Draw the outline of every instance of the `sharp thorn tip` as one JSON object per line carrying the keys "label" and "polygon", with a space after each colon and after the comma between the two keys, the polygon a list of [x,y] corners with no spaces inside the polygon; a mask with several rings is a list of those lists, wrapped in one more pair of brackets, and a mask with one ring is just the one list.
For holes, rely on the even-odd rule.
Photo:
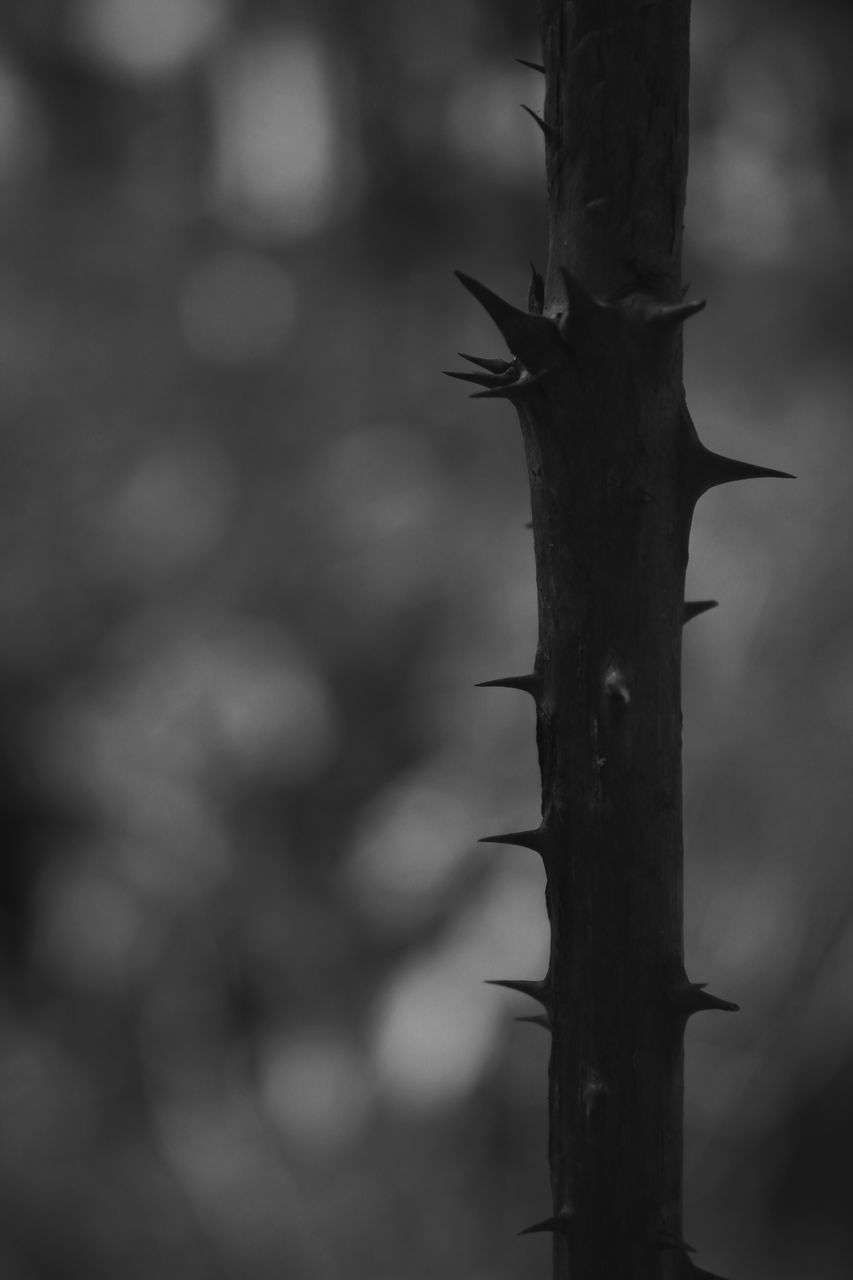
{"label": "sharp thorn tip", "polygon": [[545,121],[538,113],[528,106],[524,104],[520,104],[522,108],[537,124],[547,141],[552,141],[555,135],[553,128],[545,122]]}
{"label": "sharp thorn tip", "polygon": [[503,359],[479,357],[463,352],[458,352],[459,357],[493,374],[500,374],[508,372],[512,367],[512,362]]}
{"label": "sharp thorn tip", "polygon": [[655,327],[664,328],[679,325],[706,308],[706,299],[701,299],[691,302],[685,302],[674,304],[661,304],[649,306],[645,311],[645,317],[649,324]]}
{"label": "sharp thorn tip", "polygon": [[505,688],[519,690],[529,693],[535,698],[539,691],[539,683],[535,674],[501,678],[476,683],[475,687],[484,688]]}
{"label": "sharp thorn tip", "polygon": [[519,1236],[538,1233],[549,1233],[566,1234],[570,1230],[571,1222],[571,1214],[567,1211],[563,1211],[534,1224],[518,1232]]}
{"label": "sharp thorn tip", "polygon": [[540,827],[535,829],[505,833],[480,838],[478,843],[504,844],[527,848],[544,856],[547,851],[547,833]]}
{"label": "sharp thorn tip", "polygon": [[700,615],[714,608],[718,607],[718,601],[714,600],[707,600],[703,601],[685,601],[683,608],[683,623],[685,624]]}
{"label": "sharp thorn tip", "polygon": [[487,985],[495,985],[530,997],[549,1009],[550,999],[550,985],[548,980],[488,980],[484,980]]}
{"label": "sharp thorn tip", "polygon": [[[553,322],[544,316],[531,314],[514,306],[481,282],[457,269],[455,273],[460,282],[489,315],[497,327],[510,350],[526,367],[533,376],[538,376],[533,371],[542,372],[549,362],[549,358],[559,349],[559,340]],[[532,377],[526,381],[528,386]]]}
{"label": "sharp thorn tip", "polygon": [[706,984],[688,983],[679,984],[669,990],[669,1004],[679,1016],[688,1017],[695,1013],[715,1010],[729,1012],[737,1012],[741,1008],[736,1003],[718,998],[704,989]]}
{"label": "sharp thorn tip", "polygon": [[745,480],[767,478],[796,478],[791,473],[746,462],[718,454],[700,445],[699,452],[696,459],[694,489],[698,497],[712,488],[725,484]]}

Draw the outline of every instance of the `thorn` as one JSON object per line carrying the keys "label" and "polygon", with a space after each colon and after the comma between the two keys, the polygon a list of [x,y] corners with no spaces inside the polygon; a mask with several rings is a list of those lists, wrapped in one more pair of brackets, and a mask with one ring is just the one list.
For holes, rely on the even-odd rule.
{"label": "thorn", "polygon": [[470,398],[483,399],[507,399],[511,401],[520,399],[529,388],[541,382],[546,378],[548,370],[544,369],[534,374],[529,373],[525,368],[520,377],[479,392],[473,393]]}
{"label": "thorn", "polygon": [[501,333],[510,350],[530,370],[541,370],[549,366],[549,355],[562,350],[553,322],[545,317],[532,315],[515,307],[483,284],[467,274],[457,270],[455,274],[461,283],[488,313]]}
{"label": "thorn", "polygon": [[641,308],[642,317],[652,327],[662,329],[672,328],[683,323],[689,318],[703,310],[706,305],[706,300],[702,299],[691,302],[684,302],[676,304],[649,304]]}
{"label": "thorn", "polygon": [[478,683],[475,687],[483,688],[496,687],[520,690],[528,693],[536,699],[540,693],[540,682],[535,674],[523,675],[524,676],[500,678]]}
{"label": "thorn", "polygon": [[604,211],[611,203],[610,197],[606,196],[601,196],[590,200],[584,205],[585,211],[589,214],[598,214]]}
{"label": "thorn", "polygon": [[681,446],[682,452],[682,482],[687,503],[694,503],[711,488],[724,484],[742,480],[762,478],[797,478],[789,473],[759,466],[723,456],[710,450],[701,442],[686,404],[682,401],[681,412],[681,422],[684,435]]}
{"label": "thorn", "polygon": [[519,64],[542,74],[545,75],[545,68],[542,64],[520,58],[513,59]]}
{"label": "thorn", "polygon": [[537,112],[524,104],[520,104],[523,110],[536,122],[543,134],[547,142],[553,142],[556,138],[556,131],[549,125],[545,121]]}
{"label": "thorn", "polygon": [[611,665],[605,676],[604,683],[604,690],[608,697],[620,700],[625,706],[631,702],[631,695],[623,672],[616,665]]}
{"label": "thorn", "polygon": [[684,1240],[665,1230],[661,1230],[656,1233],[654,1240],[656,1247],[662,1251],[675,1250],[687,1254],[696,1252],[695,1248],[684,1241]]}
{"label": "thorn", "polygon": [[739,1006],[732,1002],[723,1000],[705,991],[706,984],[698,984],[684,982],[670,988],[667,994],[669,1004],[679,1016],[686,1017],[701,1011],[716,1010],[732,1012],[739,1011]]}
{"label": "thorn", "polygon": [[501,374],[481,373],[466,371],[456,371],[442,370],[443,375],[483,387],[492,388],[508,385],[515,377],[510,365],[510,371]]}
{"label": "thorn", "polygon": [[566,1235],[570,1232],[572,1215],[570,1209],[563,1209],[556,1214],[518,1232],[519,1236],[537,1233],[554,1233]]}
{"label": "thorn", "polygon": [[551,1020],[547,1014],[542,1015],[520,1016],[513,1020],[520,1023],[527,1023],[540,1026],[550,1032],[552,1029]]}
{"label": "thorn", "polygon": [[549,979],[542,980],[484,980],[489,985],[494,985],[518,992],[537,1001],[549,1011],[551,996]]}
{"label": "thorn", "polygon": [[712,452],[700,444],[698,455],[694,458],[692,470],[693,490],[697,499],[711,488],[728,483],[744,480],[762,478],[797,478],[790,473],[760,466],[734,459]]}
{"label": "thorn", "polygon": [[482,837],[478,842],[483,843],[506,844],[526,848],[538,853],[545,859],[550,854],[550,846],[549,833],[543,825],[538,828],[524,831],[511,832],[493,836]]}
{"label": "thorn", "polygon": [[528,292],[528,310],[531,314],[542,315],[544,308],[544,296],[545,284],[543,276],[539,273],[531,259],[530,263],[531,271],[531,279]]}
{"label": "thorn", "polygon": [[687,623],[696,617],[718,606],[719,601],[711,600],[695,601],[691,602],[685,601],[683,607],[683,624]]}
{"label": "thorn", "polygon": [[493,359],[475,356],[462,352],[456,353],[462,358],[476,365],[493,374],[500,374],[508,372],[512,367],[512,362],[501,359]]}

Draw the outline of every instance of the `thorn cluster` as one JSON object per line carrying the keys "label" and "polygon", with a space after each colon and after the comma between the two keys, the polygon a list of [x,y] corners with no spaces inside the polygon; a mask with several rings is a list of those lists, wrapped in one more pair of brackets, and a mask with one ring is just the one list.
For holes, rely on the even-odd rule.
{"label": "thorn cluster", "polygon": [[566,354],[553,320],[545,316],[517,308],[471,276],[457,270],[455,273],[460,282],[484,308],[494,322],[511,352],[525,369],[533,375],[545,372],[566,362]]}

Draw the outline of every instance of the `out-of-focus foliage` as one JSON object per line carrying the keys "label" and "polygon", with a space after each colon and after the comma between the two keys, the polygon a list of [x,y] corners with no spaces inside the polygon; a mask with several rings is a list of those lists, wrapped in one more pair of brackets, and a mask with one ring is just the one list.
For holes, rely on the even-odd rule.
{"label": "out-of-focus foliage", "polygon": [[[455,263],[522,299],[528,254],[542,262],[544,228],[541,137],[516,103],[540,104],[542,82],[512,57],[536,58],[534,6],[502,0],[277,3],[268,0],[29,0],[0,11],[0,412],[2,416],[0,635],[3,983],[0,992],[0,1269],[9,1280],[221,1280],[513,1280],[547,1268],[545,1243],[515,1240],[513,1230],[547,1214],[545,1035],[510,1021],[521,1002],[480,980],[540,973],[547,947],[540,871],[521,853],[476,847],[478,834],[530,824],[538,799],[531,711],[520,695],[472,689],[473,681],[528,668],[535,642],[535,601],[522,450],[510,411],[471,404],[438,374],[458,349],[500,355],[496,336],[451,281]],[[691,975],[744,1006],[739,1017],[694,1019],[688,1046],[687,1233],[706,1265],[754,1280],[832,1280],[850,1273],[853,1119],[853,803],[853,594],[850,578],[853,381],[849,366],[853,115],[851,19],[844,5],[696,0],[687,274],[712,304],[688,329],[688,387],[695,418],[711,446],[800,474],[799,484],[735,486],[703,500],[694,530],[689,593],[722,601],[685,634],[688,949]]]}

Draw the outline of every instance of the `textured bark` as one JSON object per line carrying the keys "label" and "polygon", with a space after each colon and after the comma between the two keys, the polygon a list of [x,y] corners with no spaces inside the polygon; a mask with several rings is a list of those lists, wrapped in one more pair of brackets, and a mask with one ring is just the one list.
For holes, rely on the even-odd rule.
{"label": "textured bark", "polygon": [[714,603],[684,604],[684,582],[691,517],[696,499],[712,485],[774,472],[721,458],[701,445],[686,408],[682,383],[682,323],[703,305],[682,302],[680,259],[687,159],[689,4],[684,0],[540,0],[546,102],[542,129],[547,157],[549,253],[545,278],[533,273],[527,310],[517,309],[462,272],[459,279],[492,316],[513,358],[467,357],[477,370],[459,375],[483,387],[478,395],[512,400],[519,413],[530,479],[539,608],[539,640],[533,673],[495,682],[534,696],[542,787],[542,822],[533,830],[488,838],[533,848],[544,860],[552,948],[546,978],[505,982],[537,1000],[553,1039],[549,1075],[549,1149],[553,1205],[534,1230],[554,1233],[554,1280],[665,1280],[705,1274],[691,1262],[682,1239],[683,1032],[688,1017],[699,1010],[736,1008],[688,982],[683,963],[680,658],[682,624]]}

